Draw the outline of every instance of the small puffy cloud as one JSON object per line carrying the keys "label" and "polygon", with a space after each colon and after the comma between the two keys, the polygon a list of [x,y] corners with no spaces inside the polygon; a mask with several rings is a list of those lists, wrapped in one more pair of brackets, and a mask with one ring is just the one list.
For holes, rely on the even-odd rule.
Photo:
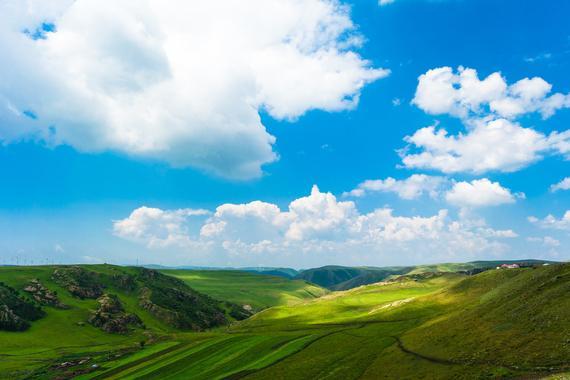
{"label": "small puffy cloud", "polygon": [[379,0],[379,5],[382,6],[388,5],[393,3],[396,1],[394,0]]}
{"label": "small puffy cloud", "polygon": [[485,178],[484,179],[474,180],[470,182],[458,182],[453,185],[452,189],[446,193],[445,198],[450,204],[462,207],[476,207],[495,206],[505,204],[514,203],[517,198],[524,198],[524,194],[514,194],[508,189],[503,187],[497,182],[492,182]]}
{"label": "small puffy cloud", "polygon": [[479,79],[477,71],[473,69],[460,67],[456,73],[451,67],[440,67],[429,71],[419,77],[419,81],[413,103],[429,114],[448,114],[463,118],[492,114],[497,117],[511,119],[527,113],[538,112],[545,118],[552,116],[558,109],[570,107],[570,95],[558,93],[550,94],[553,86],[540,77],[524,78],[510,85],[502,75],[498,72],[493,73],[483,79]]}
{"label": "small puffy cloud", "polygon": [[[561,133],[553,132],[547,136],[531,128],[525,128],[514,122],[504,119],[498,119],[489,121],[478,121],[466,134],[449,135],[446,130],[435,126],[425,127],[406,137],[405,141],[411,145],[400,151],[404,166],[410,168],[435,169],[445,173],[470,172],[478,174],[490,171],[510,172],[518,170],[540,159],[547,154],[561,154],[569,158],[570,130]],[[412,152],[418,148],[420,152]]]}
{"label": "small puffy cloud", "polygon": [[547,215],[545,218],[541,219],[537,218],[538,217],[532,216],[528,217],[528,221],[542,228],[547,229],[570,231],[570,210],[567,210],[563,216],[559,219],[551,214]]}
{"label": "small puffy cloud", "polygon": [[443,177],[420,174],[412,174],[408,179],[399,180],[389,177],[385,179],[367,180],[361,183],[354,189],[343,194],[343,196],[361,197],[368,193],[381,192],[392,192],[397,194],[400,198],[409,200],[418,198],[424,194],[428,194],[431,198],[436,198],[439,194],[443,186],[447,184],[448,180]]}
{"label": "small puffy cloud", "polygon": [[517,233],[510,229],[506,230],[497,230],[489,228],[481,228],[479,231],[480,234],[489,238],[515,238],[519,236]]}
{"label": "small puffy cloud", "polygon": [[550,186],[550,191],[553,192],[554,192],[562,190],[570,190],[570,177],[566,177],[558,183],[554,184]]}
{"label": "small puffy cloud", "polygon": [[356,51],[363,41],[350,17],[349,8],[334,0],[256,0],[244,2],[217,0],[202,2],[141,0],[103,3],[93,0],[22,1],[8,0],[0,3],[0,50],[4,53],[0,68],[0,141],[8,143],[25,139],[44,142],[49,145],[68,144],[81,151],[94,152],[109,150],[125,153],[131,156],[161,160],[177,167],[190,166],[225,177],[244,179],[261,176],[263,165],[275,161],[278,155],[272,150],[275,138],[266,131],[259,114],[263,109],[276,119],[294,120],[310,110],[340,111],[356,107],[361,90],[366,84],[388,75],[388,70],[375,68]]}
{"label": "small puffy cloud", "polygon": [[556,239],[549,236],[544,236],[546,237],[531,237],[527,238],[527,241],[541,244],[545,246],[552,247],[556,247],[560,246],[560,241]]}
{"label": "small puffy cloud", "polygon": [[499,241],[518,236],[511,230],[495,230],[485,225],[484,220],[471,221],[464,217],[453,221],[446,210],[441,210],[434,215],[422,216],[397,216],[390,208],[380,208],[361,214],[352,201],[339,201],[333,194],[320,191],[315,185],[309,195],[293,200],[285,211],[270,203],[258,201],[242,204],[224,204],[217,207],[214,213],[192,226],[188,222],[197,216],[206,216],[206,210],[166,210],[143,208],[135,210],[128,218],[114,222],[115,235],[146,245],[151,248],[177,247],[197,255],[201,253],[212,254],[251,256],[256,255],[291,255],[331,254],[396,255],[404,253],[416,255],[422,254],[431,255],[436,252],[453,257],[457,253],[499,252],[507,248]]}
{"label": "small puffy cloud", "polygon": [[89,256],[82,256],[83,261],[88,264],[100,264],[105,263],[105,260],[97,257]]}
{"label": "small puffy cloud", "polygon": [[552,53],[547,53],[549,52],[545,53],[542,53],[535,56],[528,57],[524,58],[524,61],[528,63],[534,63],[546,60],[550,60],[553,56]]}
{"label": "small puffy cloud", "polygon": [[185,245],[191,242],[191,235],[189,235],[188,222],[189,218],[199,216],[205,216],[209,214],[207,210],[181,209],[169,211],[156,208],[144,207],[144,206],[134,210],[127,218],[113,222],[113,231],[116,236],[129,240],[143,243],[150,247],[165,247],[175,245]]}

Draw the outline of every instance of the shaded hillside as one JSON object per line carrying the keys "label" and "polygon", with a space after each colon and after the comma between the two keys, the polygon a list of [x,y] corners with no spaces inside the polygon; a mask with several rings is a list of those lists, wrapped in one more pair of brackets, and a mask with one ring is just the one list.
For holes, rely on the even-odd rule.
{"label": "shaded hillside", "polygon": [[324,266],[319,268],[310,269],[302,271],[296,278],[305,280],[312,283],[325,287],[332,290],[344,290],[367,284],[378,282],[382,281],[393,275],[397,275],[404,274],[410,271],[413,267],[387,267],[383,268],[367,267]]}
{"label": "shaded hillside", "polygon": [[43,310],[31,300],[28,300],[21,296],[19,294],[15,289],[1,282],[0,283],[0,330],[13,331],[22,331],[28,329],[31,322],[42,318],[45,314]]}

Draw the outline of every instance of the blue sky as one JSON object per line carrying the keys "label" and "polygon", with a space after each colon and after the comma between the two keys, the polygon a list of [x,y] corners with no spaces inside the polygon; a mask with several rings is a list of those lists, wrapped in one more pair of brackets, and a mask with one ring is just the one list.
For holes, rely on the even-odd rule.
{"label": "blue sky", "polygon": [[[568,260],[570,205],[570,184],[550,189],[570,175],[567,131],[570,119],[570,49],[570,5],[565,2],[458,0],[399,0],[382,6],[374,1],[332,3],[325,1],[290,2],[290,21],[277,14],[267,16],[272,25],[283,25],[285,36],[270,28],[273,39],[253,41],[243,25],[252,25],[254,35],[266,33],[265,21],[246,8],[236,12],[229,3],[223,15],[179,3],[181,16],[238,20],[227,29],[212,22],[215,33],[171,30],[166,26],[173,10],[138,11],[130,16],[100,9],[93,1],[52,1],[26,10],[14,6],[0,43],[14,60],[0,63],[0,137],[5,142],[0,149],[0,262],[68,262],[159,263],[175,265],[276,265],[303,267],[328,264],[375,265],[529,257]],[[445,66],[457,81],[462,67],[476,70],[479,81],[499,72],[506,88],[523,79],[539,77],[553,89],[523,104],[524,111],[512,116],[504,107],[515,99],[515,87],[472,106],[473,90],[466,88],[448,108],[436,103],[435,84],[428,82],[424,101],[417,96],[420,75]],[[409,147],[408,155],[425,152],[425,147],[403,139],[432,124],[454,136],[486,131],[495,120],[505,120],[504,135],[451,168],[434,165],[436,157],[405,167],[401,149]],[[366,180],[405,180],[414,174],[441,181],[431,193],[403,197],[392,183],[378,182],[362,196],[346,195]],[[547,99],[557,92],[561,96],[555,110],[545,117]],[[30,37],[29,31],[44,25],[51,25],[39,40]],[[531,157],[508,161],[542,144]],[[133,25],[133,20],[147,26],[144,37]],[[111,36],[83,24],[108,27]],[[543,84],[535,81],[524,91],[533,91]],[[481,141],[469,140],[465,145],[468,151]],[[517,145],[511,142],[523,137],[531,141]],[[297,212],[288,208],[299,199]],[[477,166],[488,157],[488,166]]]}

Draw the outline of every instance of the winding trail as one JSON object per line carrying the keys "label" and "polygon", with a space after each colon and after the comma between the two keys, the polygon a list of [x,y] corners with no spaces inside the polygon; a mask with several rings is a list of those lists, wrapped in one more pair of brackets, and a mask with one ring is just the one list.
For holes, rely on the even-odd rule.
{"label": "winding trail", "polygon": [[396,342],[397,347],[403,352],[413,356],[436,364],[458,366],[490,366],[504,368],[516,372],[527,372],[529,376],[531,373],[542,374],[547,373],[551,374],[565,372],[570,370],[570,363],[558,363],[546,366],[515,366],[506,364],[487,361],[468,360],[453,360],[440,358],[422,354],[405,347],[401,339],[395,336],[391,336]]}

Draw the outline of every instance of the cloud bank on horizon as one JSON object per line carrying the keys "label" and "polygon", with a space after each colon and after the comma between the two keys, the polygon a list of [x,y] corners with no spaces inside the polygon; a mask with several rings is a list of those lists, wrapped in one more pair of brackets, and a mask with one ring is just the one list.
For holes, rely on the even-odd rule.
{"label": "cloud bank on horizon", "polygon": [[[389,255],[398,254],[418,258],[429,254],[432,258],[451,259],[459,252],[473,257],[482,252],[499,254],[508,248],[503,240],[518,237],[513,230],[496,230],[487,226],[482,219],[465,216],[453,220],[446,209],[439,210],[436,214],[426,217],[414,216],[410,217],[394,215],[394,210],[385,207],[375,209],[367,213],[361,213],[353,201],[339,201],[333,194],[322,192],[314,185],[310,195],[293,200],[284,212],[275,204],[258,201],[242,204],[223,204],[210,213],[200,210],[177,209],[171,210],[143,207],[135,209],[127,218],[115,221],[113,225],[116,236],[142,244],[153,249],[183,249],[197,255],[222,252],[228,256],[243,257],[248,260],[269,255],[314,254]],[[499,191],[498,197],[509,197]],[[458,194],[457,199],[465,194]]]}

